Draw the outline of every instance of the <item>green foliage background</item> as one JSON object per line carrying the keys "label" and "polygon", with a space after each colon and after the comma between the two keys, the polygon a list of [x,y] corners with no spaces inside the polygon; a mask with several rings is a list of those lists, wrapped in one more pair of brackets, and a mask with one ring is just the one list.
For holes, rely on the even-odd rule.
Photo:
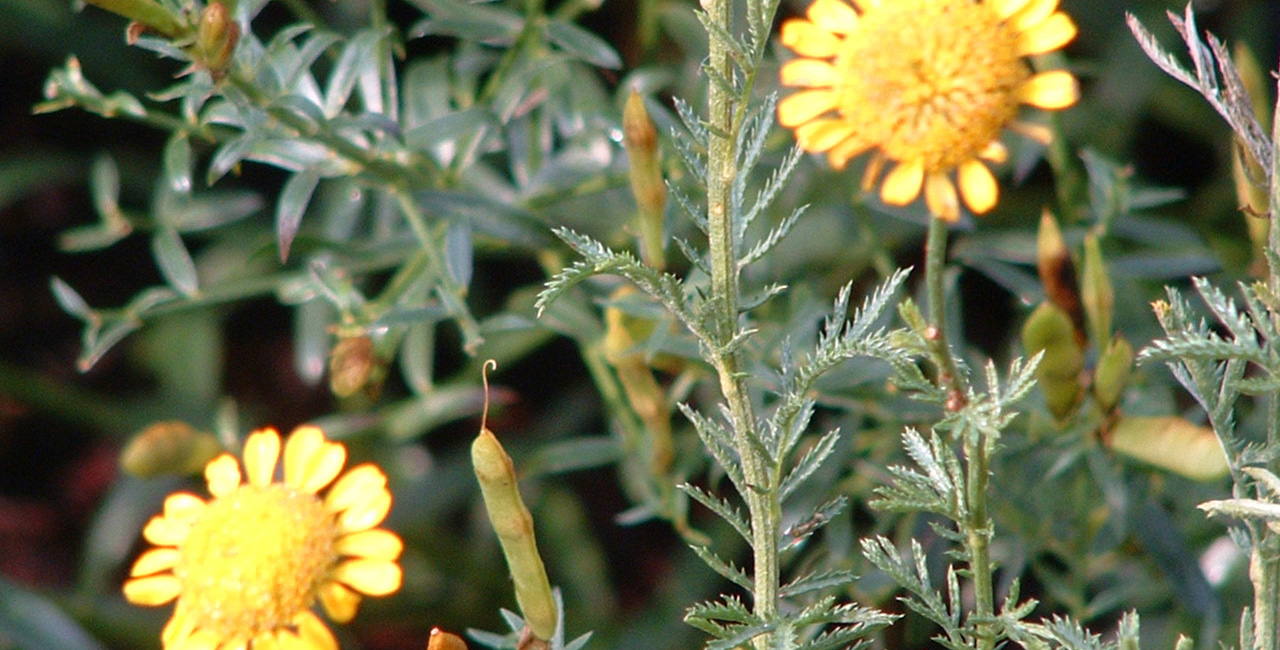
{"label": "green foliage background", "polygon": [[[542,36],[521,40],[522,2],[494,2],[481,14],[441,0],[388,3],[387,22],[405,38],[397,67],[408,128],[399,134],[443,169],[417,195],[467,312],[415,286],[386,294],[416,249],[391,199],[346,178],[325,179],[308,201],[292,174],[252,161],[206,188],[205,176],[217,147],[193,137],[188,153],[153,126],[71,110],[33,115],[47,74],[75,56],[96,88],[144,97],[174,84],[181,65],[124,43],[120,18],[58,0],[0,0],[0,314],[0,647],[154,648],[165,613],[124,604],[118,586],[138,546],[139,528],[183,478],[133,478],[115,468],[116,454],[134,434],[156,421],[177,420],[223,435],[314,421],[390,474],[396,503],[388,525],[406,538],[405,587],[392,598],[367,600],[358,621],[339,632],[345,647],[423,647],[429,628],[504,630],[498,609],[514,607],[506,571],[478,500],[466,453],[482,404],[479,363],[495,357],[495,409],[489,422],[517,462],[553,583],[562,589],[570,637],[592,630],[591,648],[681,648],[702,645],[703,633],[680,622],[688,605],[732,589],[683,543],[707,534],[731,557],[734,539],[725,525],[671,491],[676,480],[721,485],[686,418],[673,416],[675,459],[666,475],[650,474],[643,440],[630,435],[601,346],[606,305],[659,323],[643,352],[667,361],[660,378],[677,399],[710,408],[719,394],[690,341],[671,330],[650,302],[615,295],[618,280],[607,276],[580,286],[536,319],[533,301],[550,274],[577,259],[550,232],[566,226],[620,249],[633,248],[632,202],[621,143],[621,109],[630,89],[641,91],[658,127],[668,180],[686,190],[673,97],[702,106],[706,39],[689,3],[671,0],[548,3]],[[1111,218],[1103,248],[1116,291],[1115,327],[1140,349],[1161,333],[1149,303],[1200,274],[1223,286],[1250,275],[1255,253],[1232,188],[1230,131],[1194,93],[1159,72],[1138,49],[1122,18],[1128,11],[1176,46],[1163,12],[1180,3],[1063,0],[1081,30],[1065,57],[1084,85],[1081,103],[1055,118],[1071,172],[1054,181],[1040,149],[1020,142],[997,210],[955,232],[951,252],[956,340],[974,366],[1022,354],[1018,328],[1043,295],[1034,269],[1035,229],[1044,206],[1062,213],[1068,243],[1078,248],[1086,223]],[[992,470],[1000,589],[1019,576],[1043,615],[1068,614],[1097,630],[1111,630],[1125,610],[1142,614],[1144,644],[1167,648],[1182,633],[1207,646],[1234,639],[1235,612],[1251,597],[1242,563],[1211,583],[1199,563],[1226,536],[1222,522],[1206,520],[1195,504],[1229,494],[1226,481],[1198,483],[1107,452],[1083,426],[1059,431],[1034,392]],[[807,350],[838,289],[850,281],[863,294],[902,266],[919,265],[926,220],[919,206],[894,210],[859,197],[860,168],[835,173],[806,155],[759,228],[773,227],[795,206],[810,205],[792,233],[745,277],[757,289],[779,282],[790,287],[757,312],[756,354],[776,364],[784,338]],[[900,611],[893,585],[861,557],[857,540],[873,533],[943,545],[923,515],[879,513],[865,505],[903,456],[900,437],[905,426],[926,427],[938,413],[885,389],[886,366],[854,360],[821,380],[815,429],[845,431],[818,481],[853,504],[811,540],[798,542],[791,568],[851,570],[864,577],[844,594],[861,604]],[[194,271],[210,290],[160,309],[118,314],[130,334],[115,346],[82,339],[81,325],[57,305],[49,281],[56,276],[94,308],[116,308]],[[388,365],[382,390],[339,400],[331,394],[324,372],[336,333],[368,331]],[[1200,8],[1200,25],[1274,63],[1280,18],[1270,2],[1242,0]],[[368,3],[271,3],[253,25],[264,42],[310,11],[344,39],[368,26]],[[1122,403],[1129,414],[1202,417],[1161,366],[1141,366]],[[132,232],[118,239],[97,224],[114,175]],[[281,202],[295,201],[302,225],[286,262],[279,261],[276,218]],[[920,646],[937,630],[910,616],[884,634],[888,647]],[[783,160],[792,136],[779,128],[765,142],[765,170]],[[480,125],[490,134],[467,163],[447,162]],[[172,185],[190,159],[193,202],[173,201]],[[669,204],[670,232],[692,241],[697,231]],[[195,266],[185,272],[166,227],[178,233]],[[321,80],[343,65],[332,55],[315,66]],[[811,509],[830,496],[817,489],[796,498]],[[771,52],[758,84],[776,91]],[[486,87],[494,65],[507,67],[499,85]],[[784,16],[803,12],[803,3],[782,3]],[[512,39],[529,49],[502,59]],[[760,372],[762,394],[778,378]],[[1241,412],[1246,427],[1264,415]],[[672,265],[688,267],[672,246]]]}

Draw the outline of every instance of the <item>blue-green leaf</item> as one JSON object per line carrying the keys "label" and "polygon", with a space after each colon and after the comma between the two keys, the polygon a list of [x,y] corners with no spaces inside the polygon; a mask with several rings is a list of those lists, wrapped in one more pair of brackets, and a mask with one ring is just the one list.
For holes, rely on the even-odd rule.
{"label": "blue-green leaf", "polygon": [[320,180],[320,174],[314,169],[307,169],[292,176],[283,187],[277,208],[276,221],[276,234],[282,262],[287,260],[289,249],[300,227],[302,217]]}
{"label": "blue-green leaf", "polygon": [[186,296],[193,296],[199,291],[197,273],[193,259],[181,239],[176,228],[166,225],[155,232],[151,240],[151,248],[162,275],[168,284]]}
{"label": "blue-green leaf", "polygon": [[563,20],[551,20],[547,25],[547,35],[550,41],[566,52],[593,65],[609,69],[618,69],[622,67],[622,60],[612,46],[602,39],[581,27]]}

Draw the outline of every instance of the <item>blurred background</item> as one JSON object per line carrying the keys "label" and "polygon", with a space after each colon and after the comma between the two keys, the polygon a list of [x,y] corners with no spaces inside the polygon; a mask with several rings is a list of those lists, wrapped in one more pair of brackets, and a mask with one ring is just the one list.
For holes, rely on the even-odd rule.
{"label": "blurred background", "polygon": [[[0,648],[29,647],[32,639],[56,640],[64,648],[152,648],[167,611],[128,607],[116,595],[140,530],[118,523],[145,521],[181,479],[138,480],[122,476],[117,457],[129,437],[158,421],[179,420],[207,429],[232,406],[242,429],[271,424],[282,430],[347,409],[324,382],[297,372],[295,310],[269,295],[221,305],[142,328],[81,372],[81,324],[58,307],[50,288],[51,277],[61,278],[94,306],[121,306],[142,289],[161,283],[147,238],[133,235],[104,250],[72,254],[59,245],[64,232],[96,221],[88,179],[94,161],[107,154],[119,168],[122,205],[145,205],[159,174],[166,133],[73,110],[34,115],[46,75],[75,55],[89,80],[106,93],[120,88],[139,96],[171,84],[177,65],[125,44],[123,19],[64,0],[0,0],[0,362]],[[1142,237],[1111,251],[1124,330],[1139,348],[1158,332],[1148,307],[1163,283],[1183,283],[1193,273],[1227,280],[1248,276],[1254,253],[1231,180],[1232,141],[1227,127],[1195,93],[1162,74],[1142,54],[1124,23],[1125,12],[1136,14],[1173,51],[1184,54],[1163,13],[1184,9],[1178,1],[1062,0],[1081,28],[1066,57],[1083,84],[1083,100],[1060,118],[1068,146],[1124,168],[1132,184],[1178,191],[1181,198],[1142,214]],[[531,497],[554,581],[567,591],[570,636],[596,629],[596,647],[657,649],[700,646],[701,635],[679,622],[683,607],[721,588],[665,522],[620,523],[631,504],[612,464],[571,471],[545,467]],[[503,630],[497,607],[513,607],[492,538],[484,537],[466,464],[461,460],[478,422],[471,407],[461,417],[394,444],[353,440],[353,454],[382,462],[401,486],[390,525],[413,541],[405,559],[406,587],[397,597],[367,601],[365,614],[342,632],[344,647],[421,648],[431,627]],[[1027,305],[1006,269],[1014,260],[1029,261],[1038,209],[1052,193],[1051,174],[1042,163],[1018,170],[1020,186],[1006,191],[995,214],[967,228],[955,245],[968,339],[989,355],[1008,356]],[[560,337],[551,337],[495,376],[505,407],[489,426],[510,433],[518,461],[538,462],[535,450],[566,435],[607,432],[609,423],[575,346]],[[607,0],[580,22],[614,46],[625,61],[622,73],[601,71],[602,84],[612,90],[631,67],[688,69],[675,19],[663,26],[664,47],[643,48],[636,37],[635,0]],[[1265,70],[1276,68],[1280,5],[1269,0],[1196,2],[1200,25],[1230,43],[1246,43]],[[470,299],[478,309],[502,303],[512,288],[541,282],[541,270],[527,259],[501,252],[479,253]],[[847,281],[849,271],[872,263],[842,259],[840,254],[866,245],[866,233],[849,231],[840,243],[792,249],[817,276],[824,291]],[[915,261],[923,231],[915,224],[878,216],[869,226],[883,258],[904,265]],[[1145,594],[1135,600],[1163,613],[1152,615],[1150,638],[1159,640],[1198,614],[1175,597]],[[286,177],[278,170],[250,163],[223,184],[274,196]],[[366,11],[361,0],[325,1],[311,5],[339,33],[359,25]],[[441,329],[433,362],[442,377],[472,364],[454,334]],[[256,32],[269,35],[292,20],[292,13],[272,3],[255,22]],[[393,404],[410,392],[393,373],[374,404]],[[440,52],[449,43],[422,38],[408,42],[409,57]],[[408,26],[422,14],[411,4],[390,2],[392,20]],[[694,3],[662,0],[662,15],[689,15]],[[821,192],[817,165],[808,166],[808,192]],[[804,2],[786,0],[782,15],[802,13]],[[1239,597],[1198,600],[1223,609]],[[902,641],[922,640],[922,630],[907,630]],[[1100,622],[1117,611],[1100,605]],[[852,189],[857,175],[840,176]]]}

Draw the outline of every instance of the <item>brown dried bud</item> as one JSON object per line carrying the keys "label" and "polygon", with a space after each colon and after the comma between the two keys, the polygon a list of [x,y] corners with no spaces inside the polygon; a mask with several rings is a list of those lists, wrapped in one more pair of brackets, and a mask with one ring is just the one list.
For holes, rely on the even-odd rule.
{"label": "brown dried bud", "polygon": [[165,421],[152,424],[134,436],[120,453],[120,465],[127,473],[142,478],[164,475],[186,476],[200,472],[207,463],[223,451],[216,438],[208,432],[199,431],[183,421]]}
{"label": "brown dried bud", "polygon": [[1075,330],[1077,342],[1083,344],[1085,335],[1084,330],[1084,319],[1076,270],[1055,217],[1046,209],[1042,214],[1037,240],[1037,270],[1047,298],[1068,315]]}

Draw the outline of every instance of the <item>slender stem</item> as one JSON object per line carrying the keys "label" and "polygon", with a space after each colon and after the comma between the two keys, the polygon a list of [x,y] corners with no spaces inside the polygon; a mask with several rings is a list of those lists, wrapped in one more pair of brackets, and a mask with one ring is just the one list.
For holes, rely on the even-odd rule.
{"label": "slender stem", "polygon": [[989,481],[989,457],[990,447],[987,443],[986,436],[980,432],[966,432],[965,453],[967,463],[966,492],[967,508],[966,535],[975,601],[973,617],[981,621],[975,625],[978,637],[978,650],[993,650],[996,640],[996,632],[990,622],[995,612],[989,544],[991,537],[990,523],[987,513],[987,492]]}
{"label": "slender stem", "polygon": [[[751,441],[756,429],[756,416],[745,385],[738,354],[727,346],[738,328],[739,292],[733,217],[731,213],[731,190],[739,171],[737,167],[736,135],[741,126],[740,108],[745,99],[736,97],[726,85],[713,80],[709,85],[709,119],[712,135],[708,144],[708,167],[707,190],[713,334],[720,347],[711,351],[723,394],[729,407],[737,449],[741,457],[743,474],[748,485],[744,495],[752,523],[754,613],[762,620],[772,620],[777,616],[779,579],[777,538],[780,525],[780,510],[774,478],[757,448]],[[709,65],[713,73],[726,82],[734,78],[733,63],[726,43],[713,35],[710,40]],[[732,0],[708,0],[703,4],[711,20],[728,31],[734,27]],[[762,649],[773,645],[769,634],[756,638],[756,646]]]}
{"label": "slender stem", "polygon": [[944,280],[947,240],[947,228],[945,220],[931,216],[929,225],[925,249],[925,279],[928,301],[928,319],[930,328],[927,334],[933,360],[937,367],[936,383],[948,392],[947,407],[948,411],[957,411],[965,405],[967,399],[962,377],[959,372],[948,342]]}

